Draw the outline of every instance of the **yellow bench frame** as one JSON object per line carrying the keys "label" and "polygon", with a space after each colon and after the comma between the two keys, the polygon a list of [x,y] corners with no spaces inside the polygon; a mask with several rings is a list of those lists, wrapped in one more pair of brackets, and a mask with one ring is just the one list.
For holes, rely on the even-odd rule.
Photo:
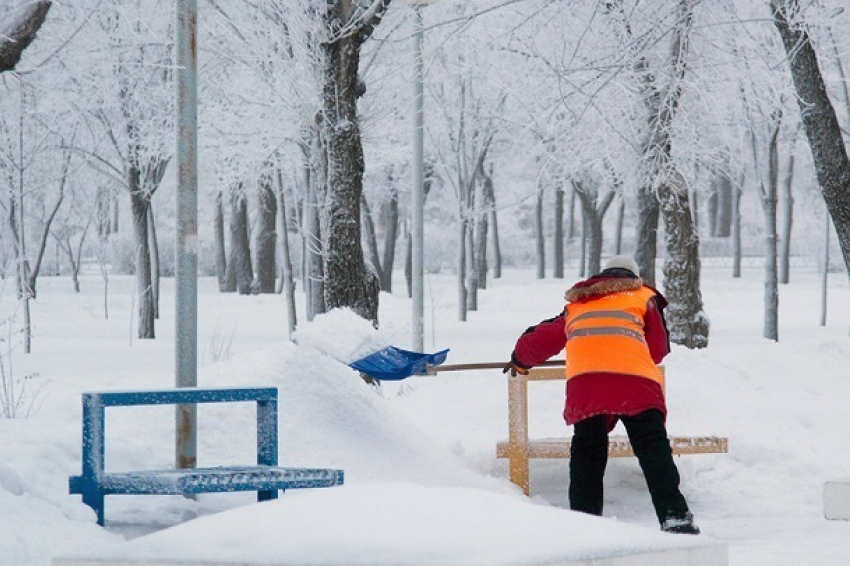
{"label": "yellow bench frame", "polygon": [[[529,495],[529,458],[561,459],[569,458],[571,441],[565,438],[530,440],[528,433],[528,398],[527,387],[529,381],[562,380],[566,379],[564,367],[537,367],[530,370],[527,376],[508,377],[508,402],[509,440],[497,442],[496,457],[509,459],[510,481],[523,489],[525,495]],[[669,440],[674,454],[728,453],[728,438],[714,436],[694,437],[670,436]],[[611,436],[609,440],[608,457],[625,457],[635,455],[628,439],[623,436]]]}

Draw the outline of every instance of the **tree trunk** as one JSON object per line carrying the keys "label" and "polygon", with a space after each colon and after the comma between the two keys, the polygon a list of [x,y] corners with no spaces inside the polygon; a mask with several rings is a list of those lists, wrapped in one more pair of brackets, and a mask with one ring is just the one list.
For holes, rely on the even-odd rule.
{"label": "tree trunk", "polygon": [[226,291],[247,295],[252,293],[253,273],[251,262],[249,230],[247,207],[247,198],[240,183],[232,187],[230,193],[231,212],[230,217],[230,247],[226,275]]}
{"label": "tree trunk", "polygon": [[[486,226],[482,226],[486,213],[483,202],[483,187],[481,183],[475,181],[470,190],[471,203],[468,209],[471,214],[471,220],[469,225],[468,250],[468,308],[472,311],[478,311],[478,290],[483,288],[481,281],[486,275],[481,269],[487,264],[481,256],[481,252],[485,249],[481,246],[486,240]],[[478,174],[483,173],[483,165],[479,162]]]}
{"label": "tree trunk", "polygon": [[20,12],[14,11],[6,15],[14,25],[9,29],[3,29],[4,33],[0,35],[0,73],[13,70],[21,58],[22,54],[35,38],[37,32],[44,22],[51,5],[51,0],[38,0],[24,3],[23,7],[19,8]]}
{"label": "tree trunk", "polygon": [[[357,74],[360,55],[360,33],[349,33],[322,44],[323,56],[323,106],[321,131],[328,158],[328,175],[321,223],[325,246],[323,255],[325,280],[324,297],[328,308],[348,307],[377,327],[378,322],[379,283],[376,274],[366,268],[361,245],[360,208],[364,162],[356,104],[358,88]],[[337,30],[337,22],[346,22],[350,16],[345,2],[340,2],[327,12],[327,28]]]}
{"label": "tree trunk", "polygon": [[788,284],[790,280],[791,244],[791,239],[793,223],[793,210],[794,206],[793,189],[793,181],[795,160],[793,144],[792,144],[788,161],[786,172],[782,186],[782,200],[784,213],[783,217],[780,241],[781,246],[780,255],[780,269],[779,280],[781,284]]}
{"label": "tree trunk", "polygon": [[285,192],[280,167],[276,167],[277,190],[280,214],[280,223],[279,227],[281,256],[281,277],[283,288],[283,294],[287,310],[287,324],[288,338],[290,342],[297,325],[297,315],[295,299],[295,289],[292,264],[291,260],[288,235],[287,209],[285,197]]}
{"label": "tree trunk", "polygon": [[467,264],[466,268],[467,282],[466,286],[467,292],[467,311],[477,311],[478,287],[478,277],[479,277],[476,253],[477,217],[478,217],[475,204],[469,209],[472,214],[472,218],[467,223],[466,252]]}
{"label": "tree trunk", "polygon": [[826,326],[827,316],[828,276],[829,270],[829,252],[830,230],[830,224],[828,220],[828,210],[824,219],[824,235],[823,256],[821,276],[821,295],[820,326]]}
{"label": "tree trunk", "polygon": [[563,227],[564,205],[564,195],[563,184],[559,181],[555,187],[554,224],[553,247],[553,278],[564,279],[564,232]]}
{"label": "tree trunk", "polygon": [[149,229],[148,233],[150,240],[151,268],[151,278],[152,306],[154,313],[154,318],[159,319],[160,280],[160,257],[156,232],[152,203],[149,203],[147,212]]}
{"label": "tree trunk", "polygon": [[567,237],[569,241],[573,241],[575,239],[577,232],[575,218],[576,190],[573,188],[570,193],[570,198],[568,208],[568,220]]}
{"label": "tree trunk", "polygon": [[589,232],[589,221],[582,206],[582,212],[581,217],[582,219],[580,249],[579,277],[583,278],[587,276],[587,245],[589,237],[588,230]]}
{"label": "tree trunk", "polygon": [[835,110],[829,98],[819,66],[815,50],[804,27],[796,25],[792,28],[789,24],[787,14],[789,9],[799,14],[796,0],[770,0],[774,23],[781,37],[787,54],[803,122],[811,150],[818,181],[836,230],[846,267],[850,276],[850,163]]}
{"label": "tree trunk", "polygon": [[699,239],[695,234],[692,223],[692,217],[687,206],[687,189],[685,179],[679,175],[670,181],[670,185],[662,190],[664,197],[661,203],[662,212],[665,219],[665,240],[668,256],[663,265],[664,287],[669,304],[666,314],[666,319],[671,341],[691,349],[702,348],[708,346],[709,322],[703,311],[700,287]]}
{"label": "tree trunk", "polygon": [[649,187],[640,187],[637,197],[638,207],[637,217],[635,259],[641,273],[642,278],[646,284],[655,287],[655,268],[657,253],[657,235],[660,212],[660,205],[654,191]]}
{"label": "tree trunk", "polygon": [[731,178],[731,174],[727,171],[722,171],[717,179],[717,204],[714,234],[717,237],[721,237],[725,238],[731,236],[732,211],[733,189],[733,182]]}
{"label": "tree trunk", "polygon": [[601,218],[589,215],[588,216],[590,231],[590,238],[588,244],[587,270],[590,275],[596,274],[601,271],[601,254],[603,239],[603,231]]}
{"label": "tree trunk", "polygon": [[691,204],[691,209],[692,221],[694,228],[694,232],[698,235],[700,231],[699,196],[698,186],[694,186],[690,192],[689,197],[689,201]]}
{"label": "tree trunk", "polygon": [[70,238],[66,238],[59,246],[65,253],[68,260],[69,268],[71,276],[73,289],[74,289],[75,293],[80,293],[80,286],[78,274],[79,274],[79,269],[77,261],[75,257],[72,244]]}
{"label": "tree trunk", "polygon": [[458,320],[464,322],[467,320],[467,290],[465,285],[466,269],[466,251],[467,227],[468,221],[463,218],[463,214],[460,214],[458,230],[459,230],[458,237],[457,280]]}
{"label": "tree trunk", "polygon": [[535,233],[537,266],[537,279],[545,279],[545,240],[543,222],[543,185],[539,184],[536,196],[535,217],[535,224],[534,222]]}
{"label": "tree trunk", "polygon": [[617,212],[616,224],[615,243],[615,255],[621,255],[622,251],[622,242],[625,213],[625,200],[621,194],[619,201]]}
{"label": "tree trunk", "polygon": [[91,220],[89,222],[83,230],[80,237],[76,251],[72,277],[74,282],[75,291],[80,293],[79,275],[81,267],[83,250]]}
{"label": "tree trunk", "polygon": [[28,285],[28,262],[26,256],[26,246],[24,234],[23,193],[22,169],[18,168],[22,175],[17,188],[10,190],[10,196],[8,210],[10,231],[12,235],[15,267],[15,280],[18,299],[22,306],[23,316],[23,327],[24,353],[31,353],[31,327],[30,306],[31,292]]}
{"label": "tree trunk", "polygon": [[385,214],[385,230],[383,254],[383,258],[381,262],[380,279],[380,290],[390,293],[392,292],[392,279],[394,267],[396,244],[398,237],[399,211],[398,204],[398,190],[392,178],[390,178],[391,185],[389,202]]}
{"label": "tree trunk", "polygon": [[732,274],[733,278],[741,278],[741,272],[742,249],[741,234],[741,217],[740,204],[743,191],[742,189],[745,177],[743,173],[737,184],[733,188],[733,194],[731,200],[732,210],[731,217],[732,221],[731,226],[732,247],[733,255],[733,267]]}
{"label": "tree trunk", "polygon": [[117,233],[120,228],[120,217],[119,213],[120,211],[118,194],[116,190],[112,194],[112,210],[111,229],[111,233]]}
{"label": "tree trunk", "polygon": [[377,242],[376,232],[370,208],[366,199],[365,194],[361,194],[360,205],[361,203],[361,223],[363,227],[363,243],[365,250],[366,260],[372,267],[379,277],[379,280],[383,280],[382,274],[383,272]]}
{"label": "tree trunk", "polygon": [[[149,246],[150,240],[148,232],[149,223],[148,216],[148,209],[150,202],[139,188],[130,191],[131,211],[134,229],[134,240],[136,244],[136,292],[138,303],[138,338],[143,339],[155,339],[155,316],[152,283],[152,271]],[[139,183],[139,173],[137,168],[131,166],[129,171],[130,187],[138,187]]]}
{"label": "tree trunk", "polygon": [[109,271],[106,264],[106,252],[105,248],[108,240],[104,237],[99,237],[98,240],[97,253],[97,257],[99,269],[103,283],[103,297],[104,317],[105,321],[109,319],[109,310],[108,306],[109,290]]}
{"label": "tree trunk", "polygon": [[98,238],[108,238],[111,232],[110,218],[111,214],[110,206],[112,201],[112,197],[107,187],[98,186],[96,194],[96,227]]}
{"label": "tree trunk", "polygon": [[714,172],[710,184],[710,191],[706,203],[706,214],[708,235],[713,238],[717,236],[717,221],[719,201],[720,181],[720,175]]}
{"label": "tree trunk", "polygon": [[488,270],[487,253],[488,229],[488,211],[486,208],[480,213],[479,220],[479,224],[477,229],[476,244],[476,258],[478,277],[478,288],[484,291],[487,287],[487,274]]}
{"label": "tree trunk", "polygon": [[276,243],[277,239],[276,226],[278,205],[273,184],[273,171],[270,164],[268,170],[261,175],[259,186],[259,209],[257,217],[256,258],[257,285],[259,293],[270,294],[275,293],[276,271]]}
{"label": "tree trunk", "polygon": [[227,283],[226,270],[227,272],[227,262],[225,240],[225,229],[223,199],[223,192],[219,190],[215,193],[214,208],[214,243],[216,263],[216,270],[219,292],[232,292],[236,289],[229,289]]}
{"label": "tree trunk", "polygon": [[304,254],[305,265],[304,270],[304,282],[306,297],[307,320],[312,321],[314,317],[327,311],[324,295],[324,273],[322,256],[323,252],[322,237],[317,199],[315,187],[311,187],[305,200],[304,223],[304,239],[305,243]]}
{"label": "tree trunk", "polygon": [[[778,150],[778,137],[780,128],[779,113],[775,112],[775,119],[771,125],[772,130],[768,147],[767,179],[762,182],[760,187],[762,207],[765,219],[765,272],[764,317],[763,336],[769,340],[778,341],[778,299],[777,234]],[[753,152],[757,154],[755,146],[756,141],[753,135]],[[759,166],[757,159],[754,166]]]}
{"label": "tree trunk", "polygon": [[498,220],[493,183],[491,174],[486,174],[484,180],[485,193],[488,205],[492,238],[493,262],[493,279],[501,278],[502,272],[502,261],[498,228]]}

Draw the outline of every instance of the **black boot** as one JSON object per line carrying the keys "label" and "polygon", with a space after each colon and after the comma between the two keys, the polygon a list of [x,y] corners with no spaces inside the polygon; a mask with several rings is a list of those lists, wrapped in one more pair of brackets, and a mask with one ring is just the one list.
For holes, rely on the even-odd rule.
{"label": "black boot", "polygon": [[677,534],[690,534],[695,535],[700,534],[700,529],[694,524],[692,513],[687,512],[684,517],[672,517],[665,520],[661,526],[661,530],[665,532]]}

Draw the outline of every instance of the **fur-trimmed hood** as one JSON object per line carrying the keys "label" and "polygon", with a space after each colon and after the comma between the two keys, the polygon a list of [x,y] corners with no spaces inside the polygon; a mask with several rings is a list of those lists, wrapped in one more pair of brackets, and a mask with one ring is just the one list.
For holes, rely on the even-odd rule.
{"label": "fur-trimmed hood", "polygon": [[603,273],[576,284],[564,294],[566,302],[575,302],[585,300],[593,297],[606,295],[619,292],[630,291],[634,291],[640,289],[644,284],[642,279],[634,276],[610,275]]}

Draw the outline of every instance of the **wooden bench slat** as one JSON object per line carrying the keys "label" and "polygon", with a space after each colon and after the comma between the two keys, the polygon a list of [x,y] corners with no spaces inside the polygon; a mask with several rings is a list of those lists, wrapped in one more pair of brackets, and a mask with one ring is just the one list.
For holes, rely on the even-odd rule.
{"label": "wooden bench slat", "polygon": [[[728,439],[723,437],[669,437],[673,454],[728,453]],[[559,459],[570,458],[570,451],[571,441],[567,439],[538,439],[528,441],[527,452],[529,458],[546,459]],[[612,435],[609,439],[609,457],[624,457],[635,456],[629,441],[626,437]],[[510,441],[498,441],[496,454],[498,458],[510,458]]]}

